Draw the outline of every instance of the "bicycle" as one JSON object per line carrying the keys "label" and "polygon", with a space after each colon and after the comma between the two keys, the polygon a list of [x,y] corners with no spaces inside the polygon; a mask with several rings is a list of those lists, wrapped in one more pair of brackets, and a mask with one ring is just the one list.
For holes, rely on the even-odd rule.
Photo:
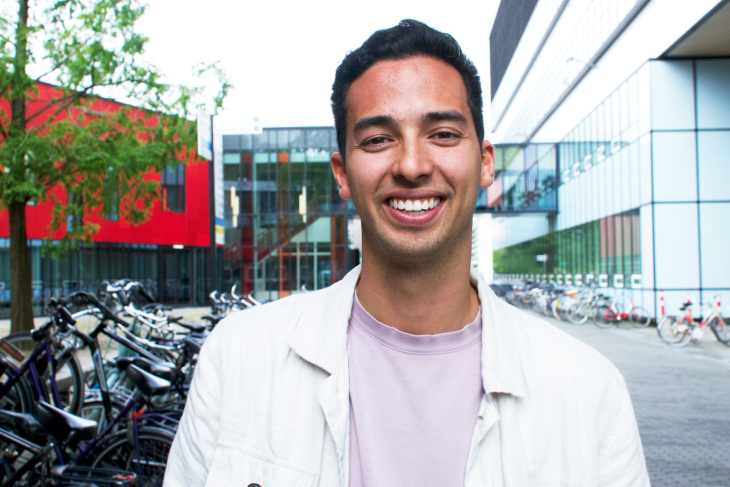
{"label": "bicycle", "polygon": [[706,326],[710,327],[718,340],[727,346],[730,346],[730,324],[725,322],[721,314],[721,295],[715,295],[712,300],[717,304],[713,307],[713,302],[704,303],[703,307],[710,308],[710,313],[703,317],[699,324],[694,319],[691,312],[693,303],[689,300],[678,309],[683,312],[680,316],[665,315],[660,319],[657,328],[660,338],[669,345],[681,348],[691,342],[702,338]]}
{"label": "bicycle", "polygon": [[[97,424],[70,414],[43,401],[37,402],[32,413],[20,413],[5,411],[0,411],[0,475],[0,487],[27,485],[52,486],[74,486],[123,487],[135,485],[136,475],[128,471],[117,469],[102,469],[76,466],[65,462],[63,452],[65,447],[73,447],[81,441],[92,438]],[[39,444],[39,440],[43,440],[43,444]]]}
{"label": "bicycle", "polygon": [[616,324],[627,321],[635,328],[643,328],[649,325],[650,318],[647,312],[642,308],[636,306],[632,299],[629,300],[630,304],[628,311],[621,311],[618,306],[615,300],[606,296],[598,300],[595,305],[592,317],[595,325],[600,328],[604,329],[609,328]]}
{"label": "bicycle", "polygon": [[569,322],[573,324],[578,325],[585,323],[589,317],[594,316],[594,307],[597,301],[602,298],[601,294],[596,292],[591,288],[583,299],[575,301],[568,306],[566,310],[566,316]]}

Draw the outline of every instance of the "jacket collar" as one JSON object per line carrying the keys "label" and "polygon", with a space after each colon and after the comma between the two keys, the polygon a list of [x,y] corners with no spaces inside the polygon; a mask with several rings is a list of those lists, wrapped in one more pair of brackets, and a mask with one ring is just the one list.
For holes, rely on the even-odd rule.
{"label": "jacket collar", "polygon": [[319,298],[309,307],[303,311],[295,328],[289,337],[287,343],[301,358],[332,374],[347,357],[347,331],[352,307],[355,288],[360,274],[360,266],[357,266],[341,280],[326,289],[316,293]]}
{"label": "jacket collar", "polygon": [[[302,358],[332,375],[347,357],[347,331],[353,302],[354,290],[360,274],[360,266],[356,266],[342,280],[321,292],[319,299],[303,312],[295,328],[289,337],[288,345]],[[482,377],[485,393],[505,393],[521,397],[528,395],[524,376],[519,339],[521,332],[517,317],[511,307],[497,298],[478,272],[472,268],[470,279],[477,289],[482,309]]]}

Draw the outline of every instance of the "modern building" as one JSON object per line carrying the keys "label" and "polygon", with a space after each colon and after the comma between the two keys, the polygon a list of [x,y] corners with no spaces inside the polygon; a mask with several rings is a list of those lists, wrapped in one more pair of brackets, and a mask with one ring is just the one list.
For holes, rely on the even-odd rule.
{"label": "modern building", "polygon": [[[161,183],[161,199],[154,203],[149,221],[136,227],[113,213],[100,217],[96,211],[86,217],[90,222],[98,224],[100,228],[91,245],[84,245],[77,251],[72,251],[67,260],[52,260],[50,253],[42,252],[44,240],[48,235],[53,204],[50,200],[27,208],[26,219],[30,250],[34,307],[37,313],[43,313],[43,302],[51,296],[61,296],[77,290],[96,290],[100,281],[127,278],[139,280],[160,300],[173,304],[205,304],[210,283],[208,262],[209,256],[209,216],[208,163],[193,160],[148,177]],[[0,212],[0,317],[9,316],[10,296],[9,223],[7,209]],[[92,106],[98,111],[112,111],[120,109],[124,105],[100,98]],[[51,190],[56,198],[63,200],[67,197],[60,187]],[[44,90],[54,90],[51,85],[39,85],[40,100],[44,99]],[[10,112],[6,101],[0,101],[0,111]],[[32,105],[43,102],[29,102],[29,112],[38,109]],[[52,237],[61,238],[62,232]]]}
{"label": "modern building", "polygon": [[330,168],[330,154],[336,150],[335,130],[331,127],[303,127],[299,128],[264,128],[260,134],[222,135],[225,230],[222,288],[228,289],[237,282],[240,293],[253,293],[259,299],[278,299],[292,294],[326,287],[339,280],[360,261],[355,242],[359,221],[351,202],[340,199]]}
{"label": "modern building", "polygon": [[[496,141],[511,145],[498,160],[498,179],[486,194],[486,211],[510,209],[508,194],[538,193],[526,201],[546,201],[544,195],[550,194],[548,205],[524,205],[528,210],[501,215],[495,211],[492,223],[495,278],[528,278],[572,284],[594,283],[624,300],[632,299],[656,314],[659,310],[659,297],[662,292],[669,312],[689,297],[695,304],[719,294],[730,300],[730,190],[730,8],[728,0],[663,1],[659,0],[534,0],[517,2],[504,0],[500,5],[490,37],[491,61],[491,119]],[[526,184],[531,166],[541,180],[539,162],[543,152],[556,160],[558,171],[535,185]],[[514,158],[510,154],[521,151],[526,156]]]}

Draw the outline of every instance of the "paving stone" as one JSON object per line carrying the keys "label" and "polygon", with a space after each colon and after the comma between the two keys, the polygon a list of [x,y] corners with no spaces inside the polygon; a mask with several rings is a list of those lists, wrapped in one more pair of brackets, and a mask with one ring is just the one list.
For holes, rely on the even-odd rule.
{"label": "paving stone", "polygon": [[654,487],[677,487],[730,486],[730,360],[726,355],[694,347],[682,349],[670,348],[646,330],[639,332],[627,328],[602,330],[589,323],[578,326],[546,318],[553,325],[590,345],[611,360],[623,374],[631,395],[644,448],[648,472]]}

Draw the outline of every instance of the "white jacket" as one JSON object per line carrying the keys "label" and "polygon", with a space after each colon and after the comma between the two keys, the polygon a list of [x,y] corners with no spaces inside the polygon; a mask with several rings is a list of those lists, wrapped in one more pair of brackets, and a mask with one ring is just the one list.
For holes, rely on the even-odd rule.
{"label": "white jacket", "polygon": [[[230,316],[211,333],[202,350],[182,420],[168,460],[164,487],[192,486],[331,487],[349,487],[349,383],[347,331],[354,290],[360,271],[357,267],[340,282],[322,291],[297,295]],[[499,300],[477,274],[473,272],[484,316],[482,336],[482,375],[485,394],[479,410],[466,469],[465,486],[548,487],[649,486],[642,447],[628,391],[620,372],[598,352],[554,327]]]}

